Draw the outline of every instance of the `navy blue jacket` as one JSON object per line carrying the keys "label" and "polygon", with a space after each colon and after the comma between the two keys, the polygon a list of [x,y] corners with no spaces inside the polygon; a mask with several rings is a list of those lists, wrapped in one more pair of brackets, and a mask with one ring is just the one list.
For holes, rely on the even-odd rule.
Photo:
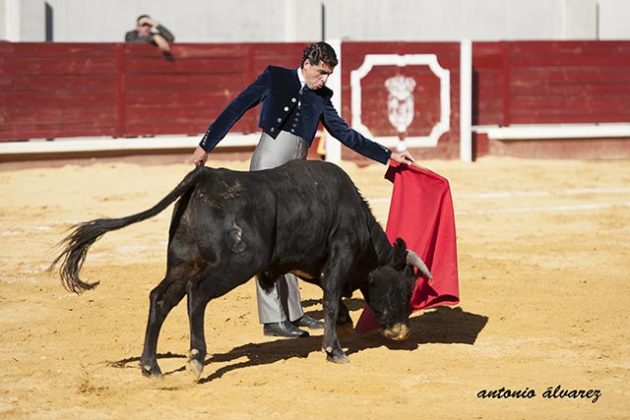
{"label": "navy blue jacket", "polygon": [[[331,135],[353,150],[367,157],[386,164],[392,152],[383,146],[368,139],[348,126],[338,114],[331,102],[333,92],[325,86],[317,90],[310,90],[305,86],[300,93],[301,85],[296,70],[273,66],[269,66],[257,79],[236,97],[209,127],[199,145],[206,151],[211,151],[224,137],[245,112],[262,102],[262,107],[258,127],[275,139],[281,130],[291,132],[303,138],[310,145],[314,137],[320,120]],[[296,109],[299,102],[302,107]]]}

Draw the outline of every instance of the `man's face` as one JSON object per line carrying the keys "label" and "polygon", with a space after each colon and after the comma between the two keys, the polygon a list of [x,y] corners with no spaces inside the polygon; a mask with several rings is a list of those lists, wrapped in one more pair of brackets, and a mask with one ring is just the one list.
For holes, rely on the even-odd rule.
{"label": "man's face", "polygon": [[328,78],[333,72],[334,68],[322,62],[316,65],[311,64],[307,58],[304,63],[302,70],[305,81],[308,88],[312,90],[316,90],[322,88],[326,83]]}
{"label": "man's face", "polygon": [[145,36],[149,35],[152,26],[150,22],[149,18],[144,17],[138,21],[136,29],[140,35]]}

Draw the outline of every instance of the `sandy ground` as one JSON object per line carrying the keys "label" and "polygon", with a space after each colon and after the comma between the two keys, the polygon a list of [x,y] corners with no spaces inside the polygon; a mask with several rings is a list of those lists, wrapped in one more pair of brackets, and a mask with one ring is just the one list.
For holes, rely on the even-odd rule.
{"label": "sandy ground", "polygon": [[[184,368],[189,337],[184,304],[175,308],[164,325],[158,349],[165,377],[155,380],[143,378],[138,368],[148,307],[148,294],[165,272],[165,251],[170,209],[150,220],[107,235],[92,248],[83,271],[84,279],[102,281],[96,290],[77,296],[64,291],[56,275],[45,272],[54,255],[53,247],[73,223],[104,216],[121,217],[149,207],[170,190],[190,169],[187,164],[139,164],[109,161],[49,168],[0,166],[0,417],[79,418],[368,418],[629,418],[630,409],[630,162],[541,161],[489,158],[470,164],[453,161],[429,161],[424,164],[451,180],[458,230],[461,306],[418,313],[412,320],[412,337],[405,343],[394,345],[374,334],[341,338],[351,361],[350,365],[328,364],[320,350],[320,333],[299,341],[264,337],[258,324],[253,281],[208,304],[206,327],[209,352],[201,383],[195,384]],[[361,169],[350,163],[343,165],[371,203],[378,221],[386,223],[390,184],[382,178],[385,168],[376,164]],[[302,284],[302,296],[307,313],[321,318],[321,293],[314,285]],[[502,389],[536,393],[532,398],[480,398],[483,392]],[[352,317],[357,320],[363,303],[358,293],[349,302]],[[585,398],[559,398],[561,391],[592,390]],[[247,161],[208,163],[244,170]]]}

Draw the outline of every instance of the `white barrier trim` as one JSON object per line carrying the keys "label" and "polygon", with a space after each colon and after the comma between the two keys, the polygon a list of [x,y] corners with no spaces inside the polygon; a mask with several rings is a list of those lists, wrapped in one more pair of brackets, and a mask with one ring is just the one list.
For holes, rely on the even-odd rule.
{"label": "white barrier trim", "polygon": [[[52,141],[33,140],[17,142],[0,142],[0,155],[82,152],[90,152],[124,150],[162,150],[191,148],[191,152],[199,143],[202,133],[198,136],[161,136],[137,138],[114,138],[90,137],[56,139]],[[258,142],[261,134],[230,134],[218,144],[216,148],[242,147],[255,146]]]}
{"label": "white barrier trim", "polygon": [[534,124],[512,125],[507,127],[491,126],[473,126],[473,131],[487,134],[489,139],[507,141],[557,139],[565,138],[578,139],[617,137],[630,137],[630,124],[626,123],[606,123],[604,124]]}
{"label": "white barrier trim", "polygon": [[473,158],[472,137],[472,75],[473,71],[472,66],[472,44],[471,40],[462,40],[460,43],[460,160],[467,162],[472,162]]}
{"label": "white barrier trim", "polygon": [[[0,155],[103,151],[124,150],[159,150],[195,148],[203,134],[196,136],[161,136],[133,138],[84,137],[76,138],[58,138],[52,141],[47,141],[43,139],[33,139],[28,141],[10,142],[0,142]],[[560,139],[565,138],[580,139],[630,137],[630,123],[608,123],[602,124],[531,125],[513,125],[508,127],[488,126],[473,126],[472,131],[479,133],[486,133],[491,140],[511,141],[528,140]],[[248,147],[257,145],[260,135],[256,134],[229,134],[218,144],[217,148]],[[395,146],[394,140],[389,144],[385,140],[385,146]],[[338,141],[331,139],[333,144],[340,146]]]}

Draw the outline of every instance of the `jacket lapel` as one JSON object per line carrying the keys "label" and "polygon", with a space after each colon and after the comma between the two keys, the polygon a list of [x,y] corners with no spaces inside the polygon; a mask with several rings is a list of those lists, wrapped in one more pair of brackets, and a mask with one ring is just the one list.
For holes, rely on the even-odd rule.
{"label": "jacket lapel", "polygon": [[301,86],[297,72],[294,68],[291,72],[292,88],[292,92],[299,93]]}

